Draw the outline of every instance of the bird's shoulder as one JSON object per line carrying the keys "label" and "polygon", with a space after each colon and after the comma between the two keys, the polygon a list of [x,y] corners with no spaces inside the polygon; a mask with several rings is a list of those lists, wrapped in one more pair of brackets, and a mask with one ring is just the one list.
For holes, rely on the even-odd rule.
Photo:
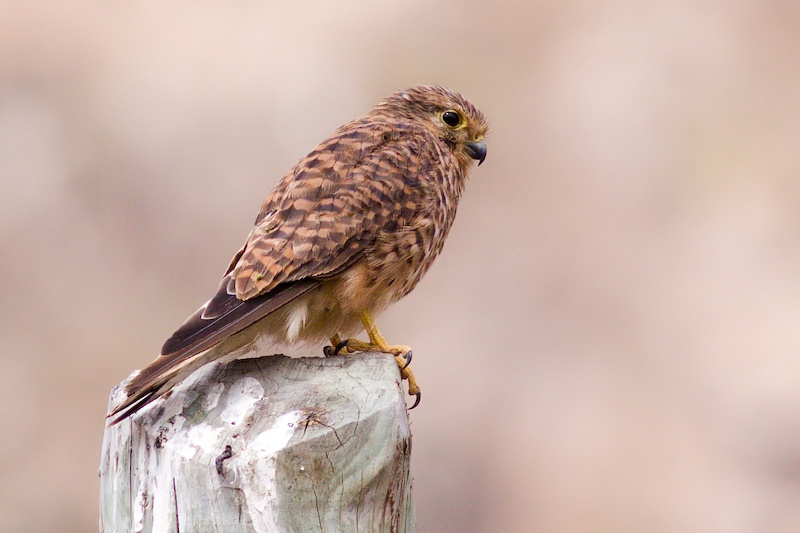
{"label": "bird's shoulder", "polygon": [[289,171],[265,200],[245,245],[232,262],[229,269],[237,297],[247,299],[264,293],[284,282],[333,275],[355,262],[381,229],[389,225],[401,225],[413,215],[417,205],[420,176],[428,172],[442,150],[427,130],[410,123],[371,119],[359,119],[343,126],[301,160]]}

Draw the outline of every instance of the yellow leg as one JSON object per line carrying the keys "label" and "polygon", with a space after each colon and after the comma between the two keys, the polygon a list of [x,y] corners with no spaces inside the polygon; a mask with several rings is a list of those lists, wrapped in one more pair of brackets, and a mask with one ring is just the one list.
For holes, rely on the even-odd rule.
{"label": "yellow leg", "polygon": [[409,395],[415,395],[419,394],[420,390],[413,373],[407,364],[406,360],[407,354],[411,352],[410,346],[400,345],[389,346],[377,327],[374,319],[368,311],[363,311],[360,315],[361,320],[370,339],[372,345],[378,347],[378,351],[394,354],[403,379],[408,380]]}
{"label": "yellow leg", "polygon": [[408,346],[402,345],[389,346],[388,344],[378,329],[376,324],[373,318],[369,312],[363,311],[360,315],[361,320],[370,339],[370,343],[378,348],[378,351],[385,353],[392,353],[396,355],[405,355],[412,349]]}

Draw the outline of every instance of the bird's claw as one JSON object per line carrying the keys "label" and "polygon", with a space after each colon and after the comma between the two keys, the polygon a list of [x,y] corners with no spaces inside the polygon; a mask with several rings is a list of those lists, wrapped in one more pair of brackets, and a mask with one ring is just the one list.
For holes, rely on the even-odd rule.
{"label": "bird's claw", "polygon": [[341,341],[337,344],[336,345],[333,350],[333,355],[339,355],[340,352],[348,346],[348,344],[349,340],[345,340]]}
{"label": "bird's claw", "polygon": [[410,364],[412,359],[412,352],[410,349],[405,355],[404,360],[405,358],[405,363],[401,369],[401,370],[405,370]]}
{"label": "bird's claw", "polygon": [[325,357],[331,357],[339,355],[343,350],[345,350],[344,354],[350,353],[350,351],[346,349],[349,343],[350,339],[342,340],[338,333],[333,335],[330,339],[331,345],[325,346],[323,348],[323,353]]}
{"label": "bird's claw", "polygon": [[411,410],[417,407],[419,404],[421,400],[421,391],[417,392],[415,396],[416,396],[415,402],[413,404],[408,410]]}

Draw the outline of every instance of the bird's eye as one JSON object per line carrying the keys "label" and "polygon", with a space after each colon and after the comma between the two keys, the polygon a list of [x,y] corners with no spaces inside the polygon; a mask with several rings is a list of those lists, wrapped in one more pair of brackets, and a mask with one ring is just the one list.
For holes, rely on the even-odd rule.
{"label": "bird's eye", "polygon": [[453,111],[447,111],[442,114],[442,121],[447,125],[452,128],[457,127],[461,122],[461,116],[457,112]]}

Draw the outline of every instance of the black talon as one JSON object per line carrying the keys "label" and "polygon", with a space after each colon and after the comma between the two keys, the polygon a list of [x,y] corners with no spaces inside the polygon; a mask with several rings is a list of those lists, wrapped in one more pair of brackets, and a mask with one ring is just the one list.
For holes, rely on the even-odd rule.
{"label": "black talon", "polygon": [[324,346],[323,349],[323,353],[325,357],[330,357],[335,355],[333,351],[334,351],[334,347],[332,346]]}
{"label": "black talon", "polygon": [[338,355],[340,351],[348,345],[348,340],[343,340],[337,344],[333,351],[333,355]]}
{"label": "black talon", "polygon": [[411,410],[418,406],[421,400],[421,391],[416,394],[416,399],[414,403],[408,410]]}
{"label": "black talon", "polygon": [[410,365],[412,358],[412,352],[410,349],[405,356],[405,363],[403,367],[402,366],[402,370],[404,370]]}

